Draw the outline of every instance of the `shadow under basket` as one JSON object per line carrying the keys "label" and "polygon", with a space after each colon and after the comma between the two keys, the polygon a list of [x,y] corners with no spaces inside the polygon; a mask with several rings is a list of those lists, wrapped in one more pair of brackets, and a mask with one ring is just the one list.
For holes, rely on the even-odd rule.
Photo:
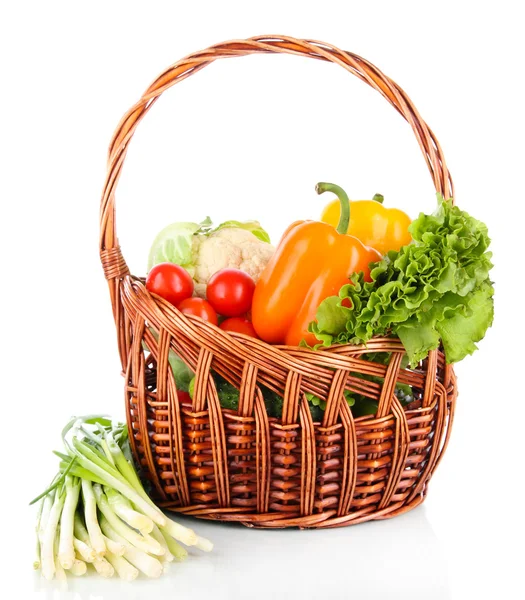
{"label": "shadow under basket", "polygon": [[[120,250],[115,227],[115,191],[129,142],[139,122],[163,91],[219,58],[259,53],[289,53],[337,63],[378,91],[408,120],[422,149],[437,191],[450,198],[453,185],[438,143],[405,94],[395,83],[362,58],[327,44],[279,36],[267,36],[220,44],[186,57],[163,72],[123,118],[112,139],[101,210],[101,258],[110,291],[125,382],[126,409],[132,452],[151,488],[151,494],[161,507],[202,518],[240,522],[249,526],[276,528],[293,526],[321,528],[341,526],[398,515],[420,504],[426,496],[428,483],[449,441],[457,390],[454,372],[440,350],[433,351],[416,369],[403,368],[404,346],[395,338],[372,339],[366,346],[341,345],[316,351],[305,348],[273,346],[256,339],[224,331],[197,318],[181,314],[174,306],[145,290],[144,280],[131,275]],[[169,353],[176,353],[196,374],[193,404],[180,404]],[[218,375],[240,390],[237,410],[221,408],[216,385]],[[268,392],[281,399],[279,413],[272,416],[265,399]],[[310,393],[326,406],[324,411],[311,411]],[[374,406],[374,414],[359,415],[359,402]],[[346,394],[357,402],[350,407]],[[401,397],[399,389],[409,392]]]}

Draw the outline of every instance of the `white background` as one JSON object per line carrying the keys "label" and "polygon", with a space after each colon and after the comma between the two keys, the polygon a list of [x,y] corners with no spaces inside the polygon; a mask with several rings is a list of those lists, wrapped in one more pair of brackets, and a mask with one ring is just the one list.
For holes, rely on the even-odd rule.
{"label": "white background", "polygon": [[[282,596],[292,598],[523,598],[523,404],[523,337],[524,207],[523,32],[516,2],[272,2],[48,2],[3,2],[0,11],[0,178],[2,289],[2,406],[0,443],[2,466],[1,596],[27,598],[252,598]],[[326,41],[364,56],[401,84],[441,141],[455,182],[457,204],[489,224],[495,257],[496,320],[477,353],[458,366],[460,393],[450,448],[433,480],[425,506],[397,519],[332,531],[255,531],[190,520],[192,525],[217,543],[211,556],[194,556],[157,582],[75,581],[69,596],[41,583],[31,570],[33,512],[26,504],[52,478],[61,427],[72,414],[103,412],[124,418],[123,393],[109,300],[98,257],[98,208],[107,144],[121,116],[162,69],[187,54],[217,42],[260,34],[284,34]],[[383,192],[389,205],[403,208],[412,215],[434,209],[433,186],[410,128],[380,96],[338,67],[296,57],[263,56],[218,62],[166,93],[141,125],[132,144],[118,194],[118,230],[124,254],[134,274],[144,274],[149,243],[160,228],[174,220],[259,218],[276,240],[290,220],[318,217],[323,201],[312,190],[318,180],[336,181],[355,199]]]}

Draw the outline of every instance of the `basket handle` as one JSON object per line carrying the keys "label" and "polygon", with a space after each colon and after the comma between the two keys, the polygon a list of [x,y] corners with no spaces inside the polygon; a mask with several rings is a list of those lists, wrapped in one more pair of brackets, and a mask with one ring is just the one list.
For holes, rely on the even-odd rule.
{"label": "basket handle", "polygon": [[[102,194],[100,218],[100,254],[107,281],[118,280],[128,274],[129,270],[121,253],[116,233],[115,214],[115,192],[130,141],[139,123],[164,91],[218,59],[261,53],[284,53],[304,56],[338,64],[378,91],[402,115],[412,128],[424,156],[436,190],[447,198],[453,195],[453,184],[440,146],[432,131],[422,119],[413,104],[402,89],[372,64],[358,56],[325,43],[282,36],[260,36],[242,40],[235,40],[215,45],[205,50],[191,54],[175,63],[158,76],[145,92],[142,97],[122,118],[112,138],[109,149],[107,174]],[[118,294],[112,294],[114,309]]]}

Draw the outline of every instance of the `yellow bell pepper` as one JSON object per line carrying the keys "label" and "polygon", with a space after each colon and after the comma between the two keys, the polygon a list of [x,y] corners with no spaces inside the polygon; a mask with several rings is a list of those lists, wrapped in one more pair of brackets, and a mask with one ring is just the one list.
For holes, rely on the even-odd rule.
{"label": "yellow bell pepper", "polygon": [[325,183],[319,183],[316,188],[319,194],[329,190],[339,197],[327,205],[321,215],[321,221],[337,227],[341,212],[341,201],[350,203],[350,220],[347,234],[357,238],[366,246],[374,248],[384,256],[389,250],[398,250],[412,241],[412,237],[408,230],[411,220],[407,214],[396,208],[384,208],[382,195],[376,194],[372,200],[366,200],[350,201],[344,190],[335,184]]}

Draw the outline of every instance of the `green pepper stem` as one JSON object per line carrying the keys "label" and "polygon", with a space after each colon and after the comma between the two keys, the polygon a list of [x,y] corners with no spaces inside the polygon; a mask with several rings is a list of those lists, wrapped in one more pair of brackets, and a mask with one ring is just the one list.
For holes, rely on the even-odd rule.
{"label": "green pepper stem", "polygon": [[373,200],[378,202],[381,204],[383,204],[384,200],[384,196],[381,194],[378,193],[373,196]]}
{"label": "green pepper stem", "polygon": [[341,210],[339,222],[336,229],[339,233],[344,235],[347,234],[350,220],[350,201],[345,191],[339,186],[335,184],[323,182],[321,182],[316,185],[316,193],[321,194],[327,191],[333,192],[338,198],[340,202]]}

